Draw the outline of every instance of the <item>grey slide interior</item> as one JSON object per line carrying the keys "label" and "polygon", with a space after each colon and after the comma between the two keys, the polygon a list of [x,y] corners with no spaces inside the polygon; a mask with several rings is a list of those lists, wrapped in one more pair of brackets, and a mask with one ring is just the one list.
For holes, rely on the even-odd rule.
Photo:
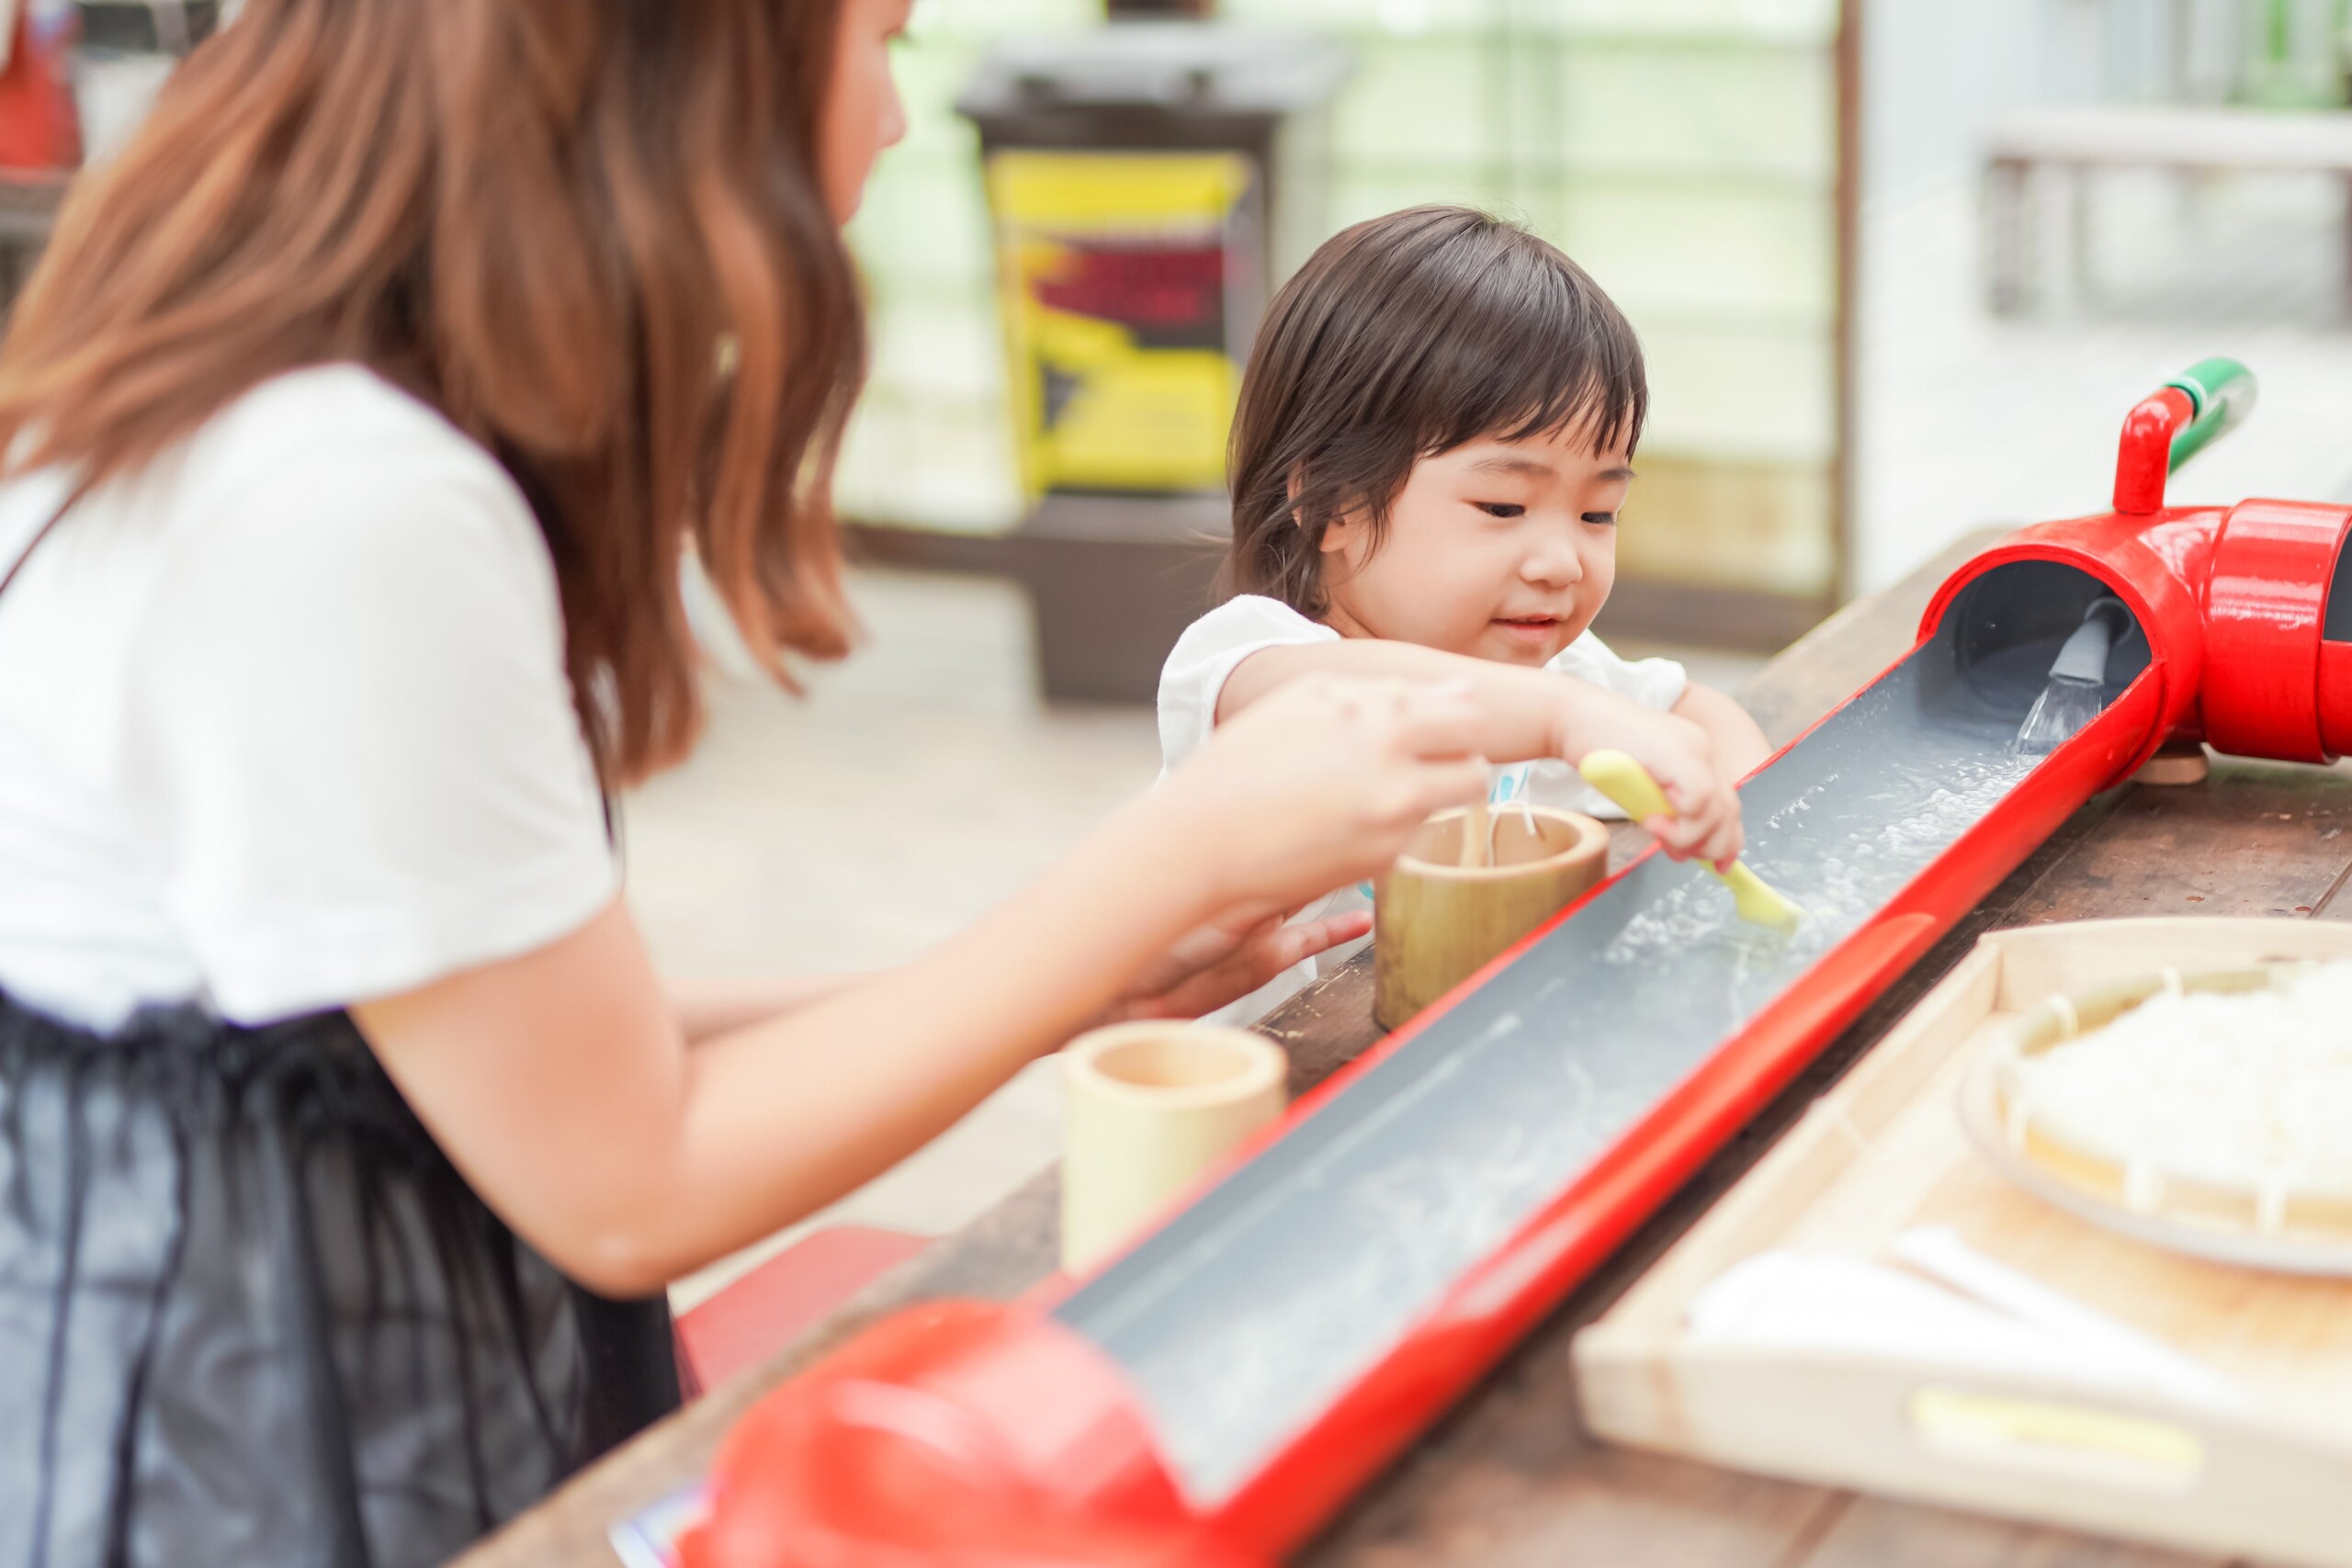
{"label": "grey slide interior", "polygon": [[[1197,1506],[1220,1503],[1396,1344],[1453,1281],[1578,1176],[1653,1104],[2003,800],[2044,758],[2017,756],[2010,744],[2062,644],[2103,587],[2074,568],[2031,561],[1997,568],[1965,590],[1935,637],[1860,694],[1742,790],[1750,864],[1806,910],[1792,938],[1737,922],[1727,894],[1701,869],[1651,855],[1470,998],[1440,1018],[1060,1306],[1056,1315],[1119,1361],[1146,1405],[1180,1483]],[[2148,665],[2148,647],[2135,626],[2116,647],[2109,667],[2108,701]]]}

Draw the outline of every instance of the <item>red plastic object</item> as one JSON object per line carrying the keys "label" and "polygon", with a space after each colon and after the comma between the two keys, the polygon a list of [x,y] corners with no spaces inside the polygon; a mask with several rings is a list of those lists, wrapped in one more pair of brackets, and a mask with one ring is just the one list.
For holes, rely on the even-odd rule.
{"label": "red plastic object", "polygon": [[675,1326],[681,1358],[695,1387],[710,1390],[780,1349],[882,1273],[919,1254],[930,1244],[927,1237],[880,1228],[839,1224],[806,1235],[678,1318]]}
{"label": "red plastic object", "polygon": [[2275,501],[2247,501],[2228,513],[2216,535],[2206,588],[2207,660],[2202,699],[2204,738],[2222,752],[2312,762],[2330,760],[2320,717],[2320,652],[2328,587],[2352,517],[2342,508]]}
{"label": "red plastic object", "polygon": [[2323,747],[2331,757],[2352,753],[2352,642],[2324,641],[2320,645],[2318,677]]}
{"label": "red plastic object", "polygon": [[2164,508],[2173,441],[2177,434],[2190,425],[2196,410],[2187,392],[2169,387],[2147,398],[2131,411],[2123,425],[2113,493],[2113,507],[2116,513],[2130,515],[2151,515]]}
{"label": "red plastic object", "polygon": [[36,171],[69,169],[79,165],[82,156],[78,117],[72,96],[62,49],[58,40],[32,28],[28,6],[19,10],[7,65],[0,73],[0,170]]}
{"label": "red plastic object", "polygon": [[[756,1410],[724,1460],[716,1524],[746,1555],[689,1559],[693,1568],[765,1568],[833,1562],[1059,1563],[1074,1549],[1088,1562],[1210,1562],[1211,1543],[1272,1555],[1301,1542],[1503,1355],[1914,961],[2095,792],[2122,781],[2170,738],[2207,739],[2224,749],[2296,760],[2324,758],[2352,741],[2352,645],[2325,640],[2325,598],[2352,520],[2347,508],[2259,500],[2233,509],[2162,507],[2162,482],[2188,399],[2171,389],[2136,407],[2122,443],[2115,512],[2027,528],[1971,561],[1942,587],[1922,619],[1921,640],[1936,637],[1975,583],[2015,562],[2054,561],[2087,572],[2127,604],[2147,644],[2148,665],[2092,724],[2056,750],[1996,808],[1624,1133],[1612,1147],[1484,1259],[1467,1270],[1396,1347],[1215,1509],[1187,1508],[1153,1452],[1148,1418],[1099,1352],[1041,1315],[1047,1292],[1027,1308],[933,1308],[884,1324]],[[1240,1159],[1280,1137],[1549,932],[1549,925],[1311,1094]],[[842,1387],[906,1417],[874,1419],[847,1439]],[[1074,1454],[1068,1433],[1099,1433]]]}
{"label": "red plastic object", "polygon": [[680,1541],[683,1568],[1255,1568],[1257,1560],[1222,1542],[1188,1514],[1153,1451],[1150,1436],[1112,1363],[1083,1338],[1026,1306],[951,1302],[917,1308],[876,1326],[788,1387],[789,1397],[763,1400],[729,1436],[714,1468],[709,1518]]}
{"label": "red plastic object", "polygon": [[1944,586],[1930,607],[1921,633],[1929,636],[1963,587],[2003,564],[2024,559],[2053,560],[2079,568],[2105,581],[2132,611],[2156,655],[2148,674],[2159,678],[2159,728],[2143,741],[2141,761],[2167,739],[2201,739],[2229,753],[2317,763],[2352,750],[2352,647],[2324,641],[2326,602],[2337,558],[2352,537],[2352,508],[2318,503],[2253,500],[2230,509],[2175,508],[2144,517],[2102,514],[2025,529],[1970,562]]}

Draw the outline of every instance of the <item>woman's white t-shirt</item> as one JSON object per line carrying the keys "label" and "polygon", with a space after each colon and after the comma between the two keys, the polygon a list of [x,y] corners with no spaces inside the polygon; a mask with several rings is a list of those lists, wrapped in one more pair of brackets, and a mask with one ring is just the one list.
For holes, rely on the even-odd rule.
{"label": "woman's white t-shirt", "polygon": [[[143,1005],[195,1001],[234,1021],[260,1022],[388,995],[540,945],[580,927],[616,896],[618,875],[565,671],[563,625],[551,560],[529,508],[501,466],[434,412],[362,368],[341,365],[288,374],[246,393],[146,471],[89,495],[38,546],[0,601],[0,987],[26,1003],[104,1032]],[[15,561],[68,494],[69,476],[43,471],[0,485],[0,571]]]}
{"label": "woman's white t-shirt", "polygon": [[[1241,594],[1193,622],[1179,639],[1163,669],[1158,694],[1158,720],[1165,769],[1170,769],[1206,742],[1215,728],[1216,708],[1224,683],[1245,659],[1271,648],[1340,640],[1340,634],[1272,598]],[[1665,659],[1624,660],[1588,631],[1545,665],[1547,671],[1589,682],[1660,711],[1671,710],[1688,690],[1688,674],[1679,663]],[[1566,761],[1551,759],[1497,768],[1491,797],[1499,801],[1521,799],[1607,818],[1623,818],[1624,813],[1589,786]],[[1219,1022],[1251,1022],[1317,976],[1318,960],[1307,960],[1215,1016]],[[1295,917],[1302,920],[1368,908],[1371,899],[1362,888],[1336,891]],[[1360,942],[1331,950],[1318,961],[1323,970],[1343,962],[1364,945]]]}

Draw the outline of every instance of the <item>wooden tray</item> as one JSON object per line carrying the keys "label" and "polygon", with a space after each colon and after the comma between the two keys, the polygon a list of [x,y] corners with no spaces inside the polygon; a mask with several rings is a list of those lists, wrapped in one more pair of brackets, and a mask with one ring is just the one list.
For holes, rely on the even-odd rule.
{"label": "wooden tray", "polygon": [[[1968,1144],[1956,1111],[1956,1085],[1976,1049],[2011,1017],[2046,998],[2175,965],[2186,971],[2304,959],[2352,958],[2352,926],[2282,919],[2143,919],[2034,927],[1990,935],[1606,1315],[1576,1337],[1574,1352],[1586,1422],[1602,1438],[1753,1471],[2016,1516],[2208,1551],[2352,1568],[2352,1282],[2254,1272],[2158,1249],[2096,1228],[2018,1188]],[[1967,1247],[2217,1375],[2223,1396],[2072,1371],[2063,1359],[2021,1366],[1939,1343],[1760,1343],[1693,1335],[1690,1303],[1734,1266],[1770,1251],[1890,1264],[1898,1235],[1949,1226]]]}

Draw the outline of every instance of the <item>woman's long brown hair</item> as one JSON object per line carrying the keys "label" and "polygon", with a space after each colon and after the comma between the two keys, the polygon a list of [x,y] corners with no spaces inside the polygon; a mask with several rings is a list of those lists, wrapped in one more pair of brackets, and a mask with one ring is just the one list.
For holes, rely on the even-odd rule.
{"label": "woman's long brown hair", "polygon": [[539,516],[560,582],[571,682],[591,747],[608,783],[636,778],[684,755],[702,715],[678,578],[689,541],[753,648],[789,682],[785,653],[838,658],[851,636],[827,494],[841,428],[864,369],[863,327],[854,273],[821,193],[816,144],[833,56],[840,0],[249,0],[241,17],[187,61],[131,146],[75,189],[0,348],[0,446],[21,468],[68,464],[92,487],[148,463],[264,378],[304,366],[356,360],[417,394],[507,464]]}

